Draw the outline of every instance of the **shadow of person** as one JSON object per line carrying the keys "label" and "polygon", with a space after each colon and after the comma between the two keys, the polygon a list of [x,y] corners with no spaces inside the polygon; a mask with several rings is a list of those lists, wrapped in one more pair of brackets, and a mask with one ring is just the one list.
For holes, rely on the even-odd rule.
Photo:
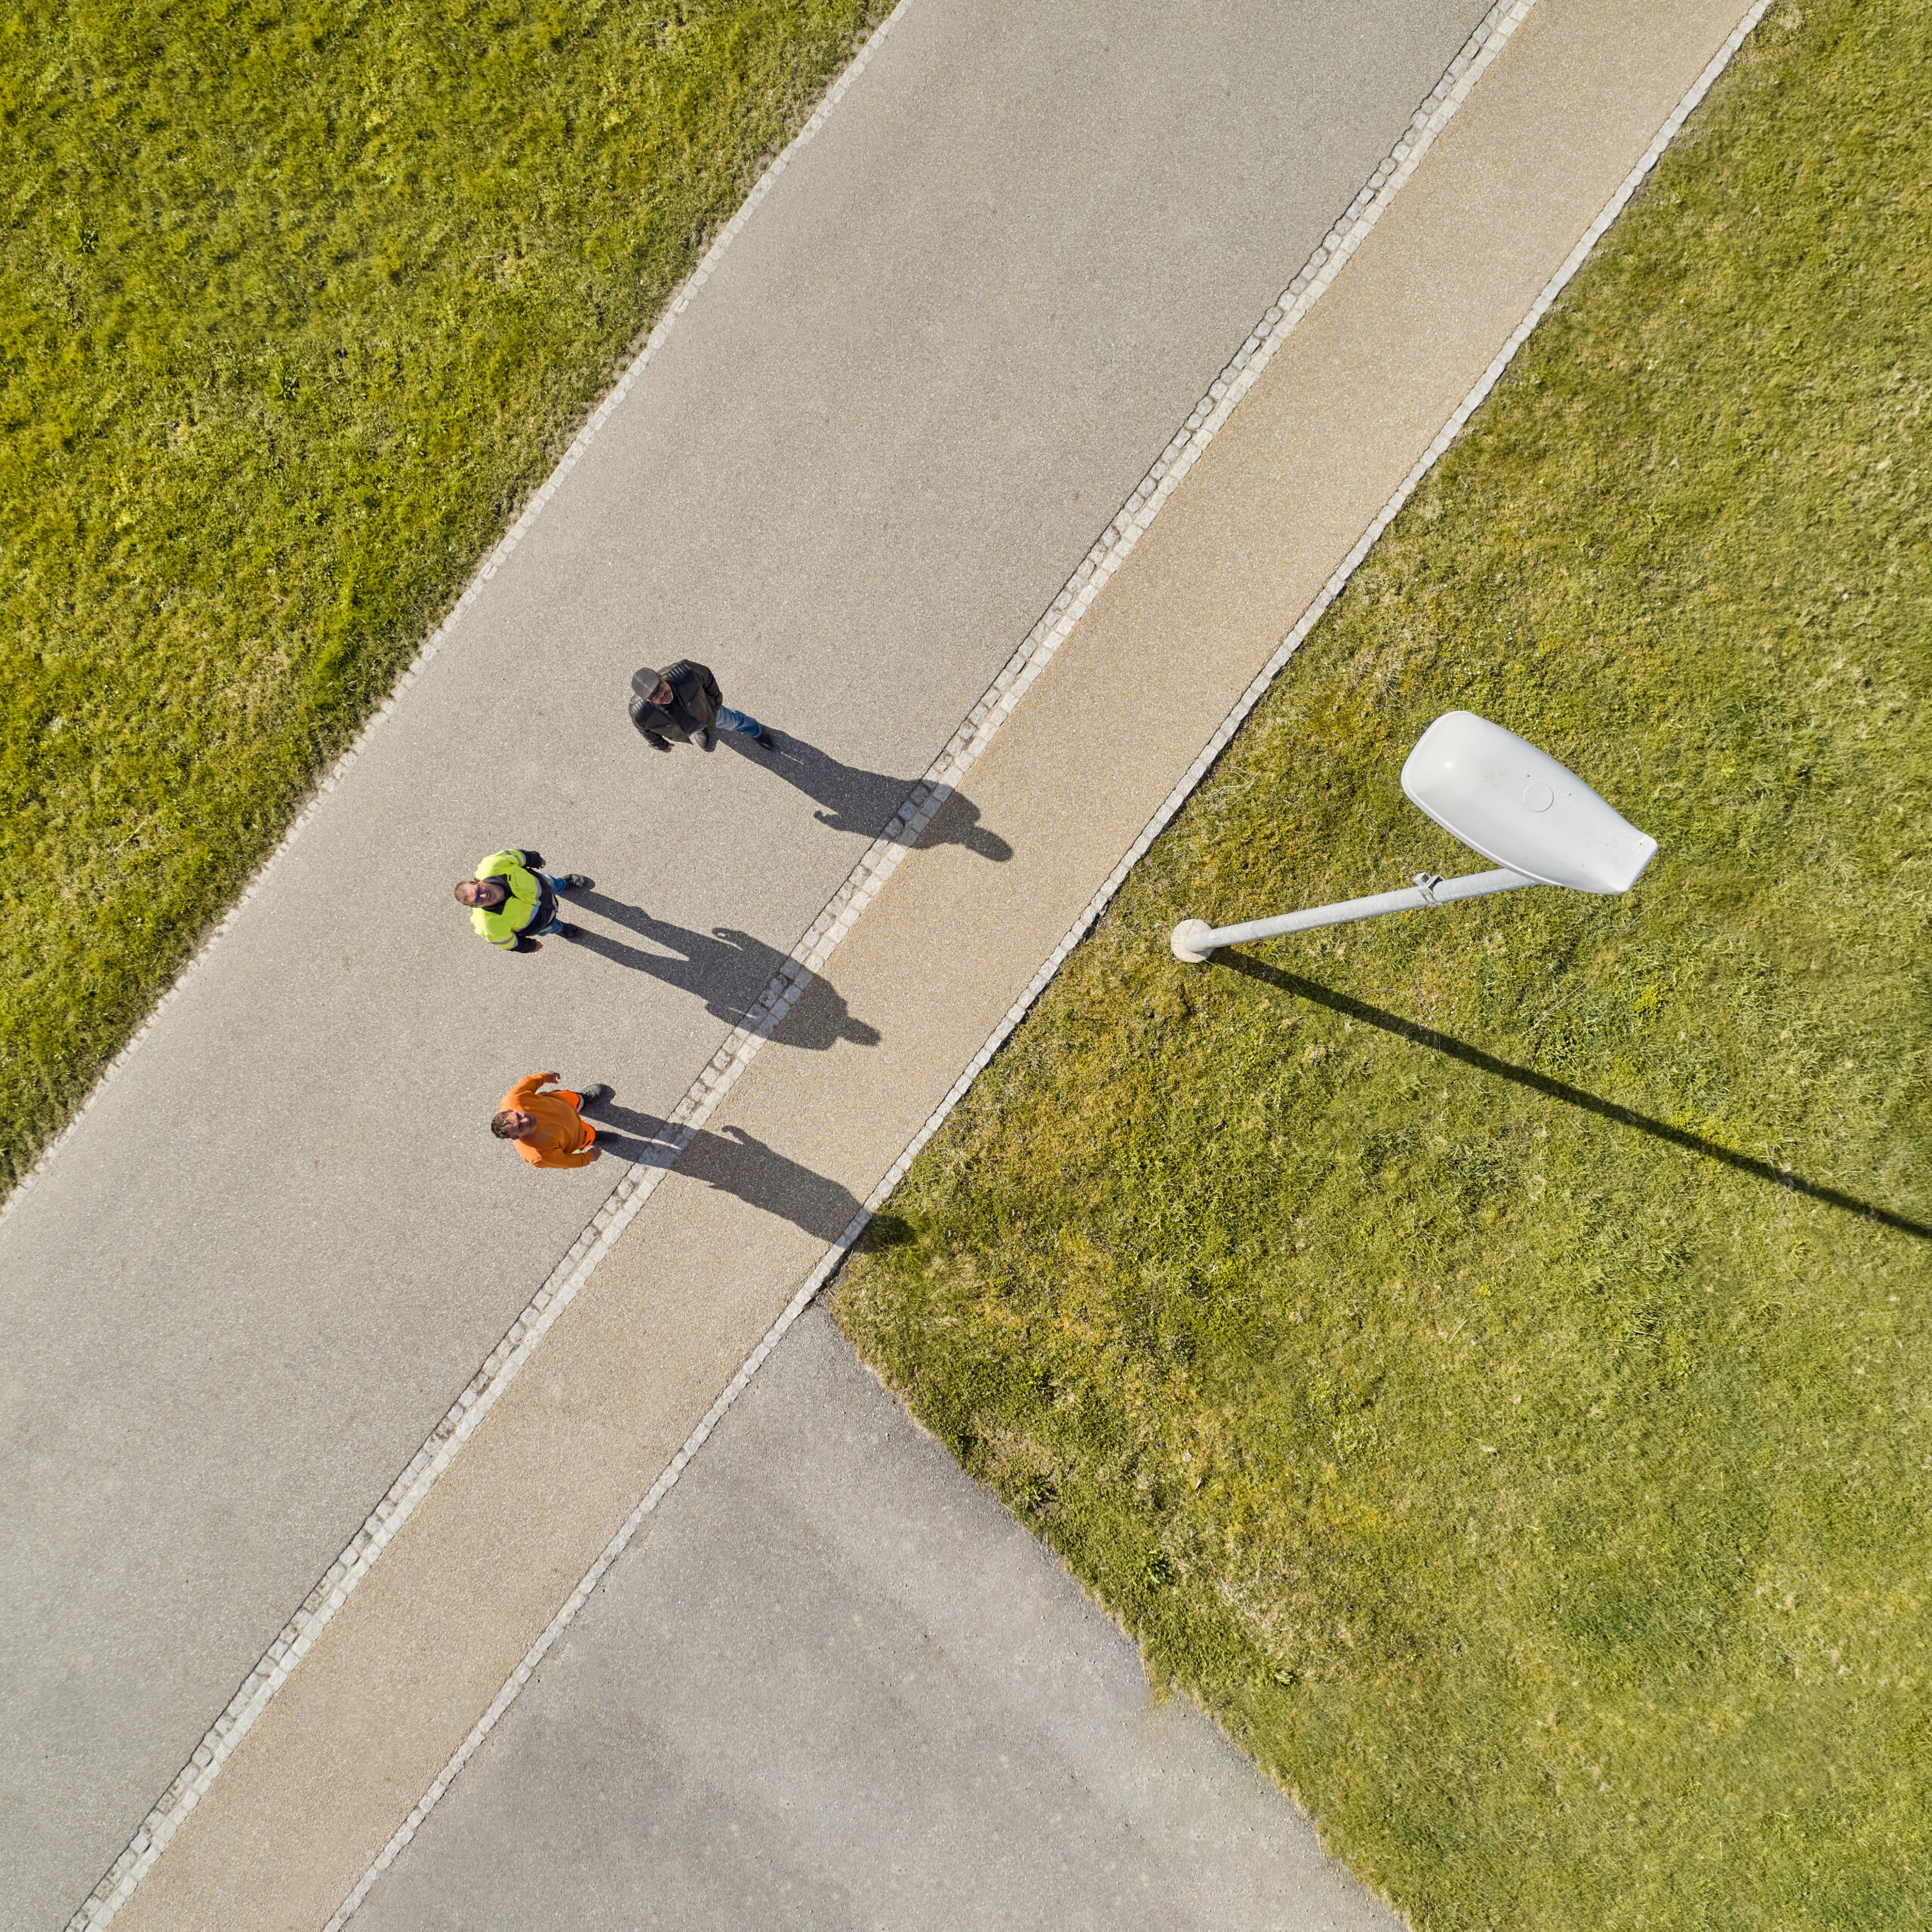
{"label": "shadow of person", "polygon": [[814,975],[808,980],[771,1035],[775,1042],[817,1051],[827,1050],[841,1039],[863,1047],[877,1046],[883,1037],[878,1029],[850,1015],[845,999],[822,977]]}
{"label": "shadow of person", "polygon": [[[740,930],[719,927],[707,935],[691,931],[592,889],[572,894],[569,903],[579,912],[597,915],[663,950],[647,951],[580,924],[573,944],[703,998],[709,1014],[731,1026],[739,1023],[787,961],[788,955]],[[814,976],[774,1036],[786,1044],[822,1051],[842,1038],[861,1046],[875,1046],[882,1037],[875,1028],[851,1016],[844,1000],[823,977]]]}
{"label": "shadow of person", "polygon": [[[736,734],[720,734],[720,740],[803,792],[818,805],[814,817],[836,832],[853,833],[869,841],[879,835],[906,804],[917,780],[848,765],[820,749],[788,735],[774,733],[778,749],[773,754],[753,749]],[[1014,855],[1009,843],[979,823],[979,808],[955,791],[921,834],[921,844],[956,844],[995,863],[1004,863]]]}
{"label": "shadow of person", "polygon": [[598,1146],[613,1155],[635,1162],[667,1168],[675,1164],[680,1174],[790,1221],[814,1238],[830,1243],[845,1232],[862,1204],[848,1188],[792,1159],[742,1128],[728,1127],[715,1133],[700,1128],[681,1152],[675,1146],[675,1131],[660,1118],[609,1101],[586,1103],[583,1111],[598,1128]]}
{"label": "shadow of person", "polygon": [[980,808],[955,791],[946,799],[920,835],[918,844],[927,846],[958,844],[979,857],[1004,863],[1013,857],[1013,848],[1005,840],[979,823]]}

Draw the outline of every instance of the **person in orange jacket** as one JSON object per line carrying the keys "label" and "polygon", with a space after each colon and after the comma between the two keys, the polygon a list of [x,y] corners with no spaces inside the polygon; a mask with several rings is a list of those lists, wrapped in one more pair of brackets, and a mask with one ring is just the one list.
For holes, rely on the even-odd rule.
{"label": "person in orange jacket", "polygon": [[525,1161],[536,1167],[580,1168],[597,1158],[595,1129],[580,1118],[580,1107],[608,1099],[614,1090],[601,1082],[579,1094],[558,1088],[548,1092],[538,1091],[559,1079],[558,1073],[552,1070],[525,1077],[505,1095],[491,1125],[496,1137],[513,1142]]}

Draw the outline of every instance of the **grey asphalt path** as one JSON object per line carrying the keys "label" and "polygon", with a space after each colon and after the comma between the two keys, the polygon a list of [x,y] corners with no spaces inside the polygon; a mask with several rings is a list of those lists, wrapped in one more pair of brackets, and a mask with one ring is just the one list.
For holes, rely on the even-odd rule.
{"label": "grey asphalt path", "polygon": [[989,1493],[972,1482],[860,1364],[822,1308],[804,1315],[355,1915],[355,1932],[580,1932],[596,1927],[943,1932],[1044,1927],[1149,1932],[1394,1932],[1398,1921],[1321,1852],[1308,1820],[1184,1697],[1155,1704],[1134,1647]]}
{"label": "grey asphalt path", "polygon": [[[638,1108],[666,1113],[1053,595],[1223,363],[1380,158],[1481,13],[1475,0],[1014,8],[917,0],[819,136],[788,170],[517,551],[211,957],[1,1229],[0,1924],[58,1925],[110,1863],[248,1671],[603,1198],[611,1171],[532,1175],[483,1130],[498,1094],[527,1071],[617,1077]],[[585,945],[506,959],[469,936],[449,884],[500,842],[527,842],[599,881]],[[791,758],[650,753],[623,715],[630,669],[688,652],[713,664],[732,699],[788,734]],[[821,1018],[771,1051],[809,1054],[883,1036],[893,1014],[843,1010],[834,978]],[[995,866],[1008,848],[964,800],[948,820],[969,853]]]}

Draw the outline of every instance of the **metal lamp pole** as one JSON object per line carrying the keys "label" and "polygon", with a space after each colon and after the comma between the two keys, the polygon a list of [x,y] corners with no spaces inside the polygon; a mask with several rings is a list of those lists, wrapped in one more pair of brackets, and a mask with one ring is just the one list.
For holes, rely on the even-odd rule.
{"label": "metal lamp pole", "polygon": [[1219,948],[1377,917],[1389,913],[1439,906],[1455,902],[1536,885],[1541,882],[1506,869],[1446,878],[1437,875],[1417,872],[1412,888],[1222,928],[1210,928],[1204,920],[1191,919],[1176,926],[1170,940],[1175,958],[1186,963],[1203,963],[1211,952]]}
{"label": "metal lamp pole", "polygon": [[1219,948],[1546,884],[1606,896],[1629,891],[1657,849],[1655,841],[1631,826],[1573,774],[1518,736],[1465,711],[1437,718],[1413,749],[1401,774],[1404,792],[1424,813],[1500,869],[1452,878],[1417,872],[1412,888],[1217,928],[1197,918],[1181,922],[1170,937],[1173,955],[1184,963],[1202,963]]}

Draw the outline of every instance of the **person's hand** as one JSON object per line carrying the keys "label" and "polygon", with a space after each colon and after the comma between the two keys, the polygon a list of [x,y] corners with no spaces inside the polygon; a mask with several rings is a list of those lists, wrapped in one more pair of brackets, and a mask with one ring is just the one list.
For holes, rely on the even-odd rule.
{"label": "person's hand", "polygon": [[537,1078],[540,1085],[555,1084],[559,1081],[560,1076],[556,1070],[552,1069],[539,1074]]}
{"label": "person's hand", "polygon": [[523,857],[525,869],[534,871],[544,870],[546,862],[541,853],[531,849],[524,848]]}

